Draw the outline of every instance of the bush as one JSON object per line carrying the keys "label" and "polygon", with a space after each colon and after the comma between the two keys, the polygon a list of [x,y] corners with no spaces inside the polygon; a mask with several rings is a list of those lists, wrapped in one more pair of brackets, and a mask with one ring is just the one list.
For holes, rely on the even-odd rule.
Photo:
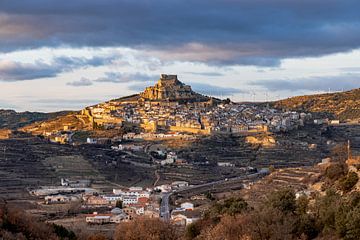
{"label": "bush", "polygon": [[343,163],[333,163],[335,164],[331,164],[326,170],[325,174],[326,178],[327,178],[332,182],[336,181],[337,180],[345,175],[347,170]]}
{"label": "bush", "polygon": [[245,200],[239,197],[234,197],[227,199],[223,202],[222,203],[220,202],[215,203],[211,209],[210,207],[210,214],[213,215],[220,215],[227,214],[233,216],[236,214],[242,213],[243,211],[247,209],[248,205]]}
{"label": "bush", "polygon": [[72,231],[67,230],[66,228],[60,225],[53,224],[54,231],[57,236],[61,239],[76,240],[77,238],[74,232]]}
{"label": "bush", "polygon": [[349,172],[347,176],[342,178],[339,182],[339,186],[342,191],[347,192],[351,191],[351,189],[355,186],[359,179],[357,174],[354,172]]}
{"label": "bush", "polygon": [[269,195],[268,203],[270,206],[283,212],[294,212],[296,209],[296,198],[295,193],[293,189],[286,188],[275,192]]}
{"label": "bush", "polygon": [[169,223],[162,221],[158,219],[140,218],[133,222],[122,223],[117,227],[114,239],[117,240],[159,240],[163,239],[170,240],[175,240],[179,238],[179,233],[175,227]]}

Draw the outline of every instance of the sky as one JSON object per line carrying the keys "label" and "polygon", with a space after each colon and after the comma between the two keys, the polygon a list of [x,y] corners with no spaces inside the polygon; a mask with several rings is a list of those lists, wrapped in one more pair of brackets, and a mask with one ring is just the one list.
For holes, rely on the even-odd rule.
{"label": "sky", "polygon": [[304,0],[300,1],[286,0],[77,0],[68,1],[48,0],[0,0],[0,108],[22,111],[40,111],[77,110],[89,105],[139,92],[157,81],[161,73],[176,74],[181,81],[192,86],[193,90],[208,95],[240,101],[263,101],[280,99],[298,95],[347,90],[360,87],[360,0]]}

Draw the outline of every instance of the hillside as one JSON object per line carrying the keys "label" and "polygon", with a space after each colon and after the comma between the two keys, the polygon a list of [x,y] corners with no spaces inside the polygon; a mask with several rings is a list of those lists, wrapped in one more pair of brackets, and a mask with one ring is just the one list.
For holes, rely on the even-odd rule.
{"label": "hillside", "polygon": [[70,112],[65,111],[49,113],[33,112],[17,112],[13,110],[6,110],[0,109],[0,129],[4,128],[13,130],[39,121],[46,121],[60,116],[64,116]]}
{"label": "hillside", "polygon": [[294,97],[274,102],[274,107],[279,108],[293,110],[310,112],[319,113],[328,113],[335,118],[339,118],[341,120],[355,120],[360,119],[360,87],[359,89],[349,90],[351,91],[333,93],[327,94],[320,94],[314,95],[300,96]]}

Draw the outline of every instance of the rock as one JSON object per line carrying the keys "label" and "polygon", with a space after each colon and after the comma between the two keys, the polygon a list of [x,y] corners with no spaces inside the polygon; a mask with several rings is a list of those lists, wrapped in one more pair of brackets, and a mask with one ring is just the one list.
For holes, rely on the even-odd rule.
{"label": "rock", "polygon": [[185,84],[178,80],[177,75],[173,75],[161,74],[159,79],[157,83],[153,86],[146,88],[144,92],[140,93],[140,96],[145,100],[158,101],[162,101],[166,100],[171,101],[181,101],[179,100],[186,101],[207,101],[208,98],[200,94],[194,92],[189,85],[185,85]]}

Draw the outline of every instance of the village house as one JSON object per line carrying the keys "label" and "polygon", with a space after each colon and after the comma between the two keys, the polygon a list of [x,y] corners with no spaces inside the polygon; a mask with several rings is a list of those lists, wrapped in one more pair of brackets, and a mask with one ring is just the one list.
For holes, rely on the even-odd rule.
{"label": "village house", "polygon": [[44,200],[46,204],[56,204],[65,203],[73,201],[78,201],[80,198],[76,196],[70,195],[49,195],[44,197]]}
{"label": "village house", "polygon": [[173,224],[186,226],[199,220],[201,216],[200,212],[196,211],[173,211],[171,215],[171,221]]}
{"label": "village house", "polygon": [[189,202],[185,202],[181,204],[181,209],[184,209],[186,211],[190,211],[194,210],[194,204]]}
{"label": "village house", "polygon": [[110,205],[111,203],[107,200],[100,196],[96,196],[92,195],[93,196],[87,196],[85,200],[87,205]]}

